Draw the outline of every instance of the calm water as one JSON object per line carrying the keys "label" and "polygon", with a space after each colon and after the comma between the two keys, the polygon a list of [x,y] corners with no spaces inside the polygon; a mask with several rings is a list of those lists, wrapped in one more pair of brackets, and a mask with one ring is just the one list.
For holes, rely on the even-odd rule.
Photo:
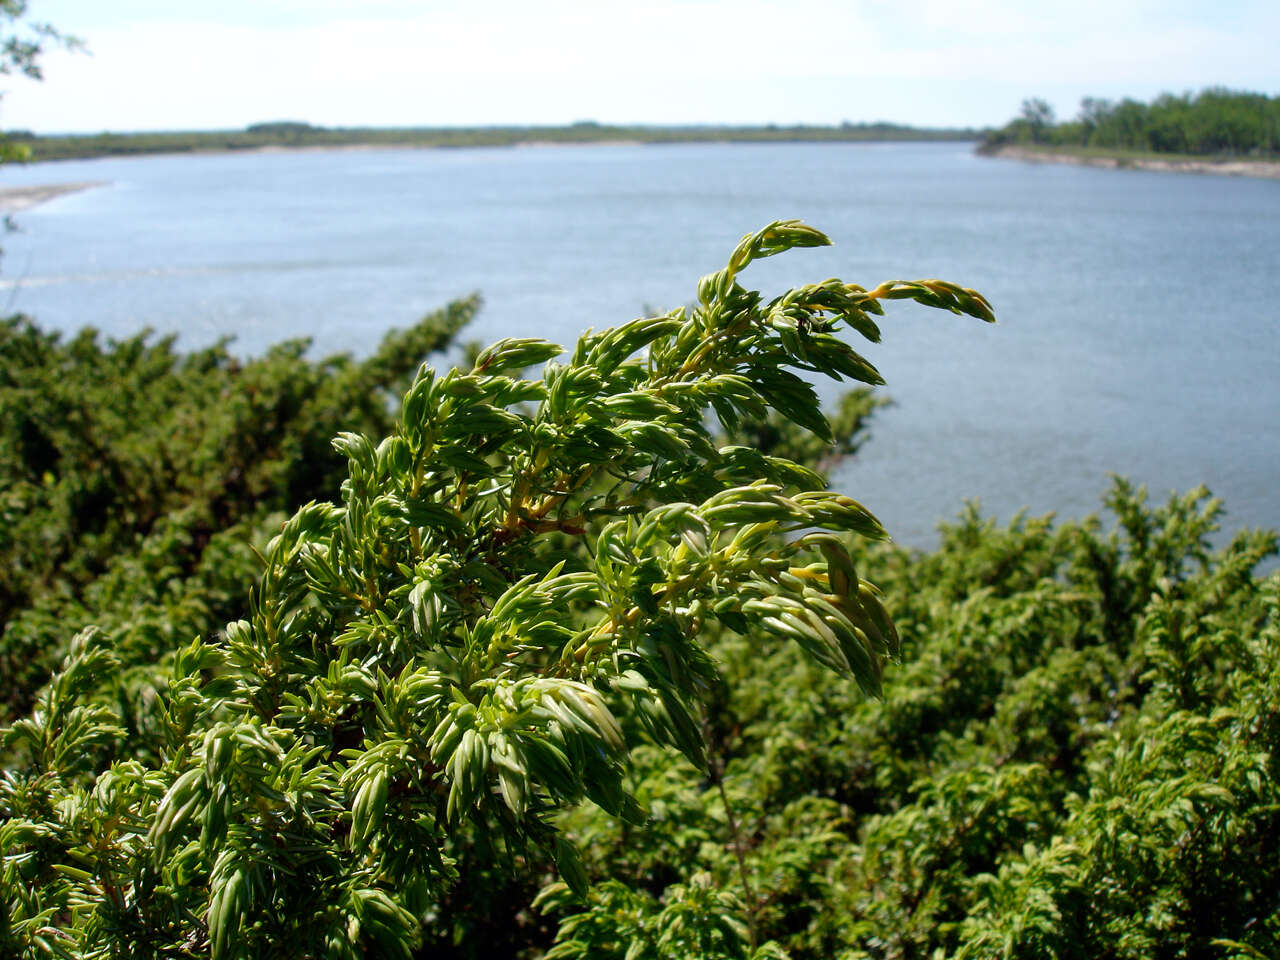
{"label": "calm water", "polygon": [[1275,278],[1280,271],[1280,182],[1028,165],[976,158],[966,145],[687,145],[220,155],[78,162],[4,169],[7,185],[102,179],[110,186],[66,197],[19,215],[23,232],[3,239],[0,305],[64,330],[90,324],[119,337],[149,326],[197,347],[229,334],[246,354],[286,337],[311,336],[318,351],[367,350],[382,334],[457,296],[480,289],[487,305],[469,336],[539,335],[567,343],[585,326],[603,327],[693,300],[697,277],[720,266],[740,236],[778,217],[800,217],[831,234],[837,245],[757,264],[747,276],[768,291],[833,275],[861,283],[938,276],[982,290],[997,308],[998,327],[906,305],[891,308],[883,345],[866,350],[885,375],[896,406],[879,416],[864,456],[837,472],[836,485],[871,505],[901,542],[928,546],[935,524],[973,497],[1001,518],[1021,507],[1073,517],[1097,510],[1110,471],[1126,474],[1160,496],[1204,482],[1227,503],[1226,526],[1280,527],[1280,356]]}

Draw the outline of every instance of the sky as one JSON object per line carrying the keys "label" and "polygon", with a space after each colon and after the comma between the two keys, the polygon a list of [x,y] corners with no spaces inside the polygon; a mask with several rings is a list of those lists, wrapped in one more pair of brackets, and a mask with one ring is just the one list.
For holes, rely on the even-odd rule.
{"label": "sky", "polygon": [[444,126],[572,123],[836,123],[888,121],[921,126],[997,126],[1013,117],[1026,97],[1044,97],[1063,119],[1074,116],[1082,96],[1148,98],[1216,85],[1280,95],[1280,1],[1258,0],[742,0],[738,2],[547,0],[29,0],[29,16],[84,40],[85,52],[46,51],[43,82],[0,76],[0,128],[55,132],[238,129],[255,122],[294,120],[327,126]]}

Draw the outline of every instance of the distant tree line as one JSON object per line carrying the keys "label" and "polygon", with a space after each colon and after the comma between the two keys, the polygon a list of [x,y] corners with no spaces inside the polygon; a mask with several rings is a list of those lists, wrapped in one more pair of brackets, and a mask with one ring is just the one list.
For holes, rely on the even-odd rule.
{"label": "distant tree line", "polygon": [[768,124],[759,126],[688,125],[684,126],[612,125],[586,120],[562,126],[343,128],[317,126],[295,120],[255,123],[242,130],[78,134],[41,136],[28,131],[10,131],[2,136],[21,148],[23,157],[39,161],[119,155],[248,150],[275,147],[491,147],[535,143],[563,143],[634,142],[639,143],[732,142],[974,141],[982,137],[979,130],[954,128],[921,128],[885,123],[843,123],[838,126]]}
{"label": "distant tree line", "polygon": [[1024,99],[1019,116],[987,137],[984,146],[1035,145],[1195,155],[1280,156],[1280,98],[1258,93],[1233,91],[1222,88],[1209,88],[1197,93],[1164,93],[1147,103],[1128,98],[1117,101],[1085,96],[1074,119],[1057,122],[1051,105],[1039,98]]}

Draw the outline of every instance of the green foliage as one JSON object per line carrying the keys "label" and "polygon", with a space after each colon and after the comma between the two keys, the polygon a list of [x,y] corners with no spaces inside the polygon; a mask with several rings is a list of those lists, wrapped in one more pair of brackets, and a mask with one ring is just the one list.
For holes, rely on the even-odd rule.
{"label": "green foliage", "polygon": [[[786,958],[1273,956],[1280,952],[1280,573],[1255,573],[1278,550],[1275,534],[1243,533],[1214,551],[1219,504],[1200,489],[1153,507],[1142,490],[1116,479],[1104,503],[1112,522],[1018,517],[1002,528],[968,508],[929,555],[896,549],[857,502],[827,490],[819,469],[832,450],[854,450],[874,400],[858,389],[828,421],[808,381],[820,372],[876,384],[876,370],[833,334],[840,324],[876,341],[881,300],[908,298],[990,319],[985,300],[950,284],[807,285],[768,300],[738,283],[751,260],[826,239],[787,221],[745,239],[724,269],[700,282],[697,306],[584,336],[568,355],[539,340],[503,340],[453,372],[411,371],[440,331],[428,324],[365,360],[310,365],[288,349],[241,368],[80,337],[65,346],[16,323],[10,333],[38,359],[7,408],[4,463],[42,521],[12,510],[14,530],[47,530],[62,559],[16,546],[5,575],[27,592],[15,623],[49,609],[45,635],[66,660],[2,734],[9,755],[0,783],[0,954],[22,956]],[[145,530],[118,519],[142,511],[108,480],[107,536],[60,526],[92,515],[67,477],[100,469],[141,478],[172,430],[145,428],[190,395],[188,429],[169,461],[204,464],[239,450],[235,507],[192,539],[186,516],[209,517],[220,474],[176,470],[140,498],[157,517]],[[66,459],[51,484],[16,424],[23,409],[42,411]],[[369,425],[337,436],[337,462],[318,460],[311,441],[340,422]],[[136,387],[92,392],[94,377],[118,366]],[[101,453],[85,452],[73,427],[91,416]],[[215,635],[210,618],[228,608],[245,614]],[[404,392],[397,416],[383,405],[389,389]],[[155,382],[158,401],[126,395]]]}
{"label": "green foliage", "polygon": [[479,306],[473,297],[430,315],[411,328],[389,334],[373,356],[359,362],[340,355],[317,362],[306,358],[306,341],[283,343],[262,358],[242,364],[223,345],[181,356],[169,338],[152,343],[146,335],[103,345],[92,330],[65,341],[19,317],[0,322],[0,673],[6,680],[0,719],[22,713],[67,649],[68,625],[94,622],[112,634],[126,664],[148,666],[195,635],[208,634],[244,608],[258,564],[247,544],[265,544],[266,517],[330,493],[345,474],[345,460],[331,449],[329,439],[341,428],[389,429],[393,419],[391,399],[400,394],[424,357],[446,345]]}
{"label": "green foliage", "polygon": [[[0,783],[4,900],[11,905],[0,931],[9,950],[84,956],[193,954],[216,957],[405,955],[459,921],[441,914],[470,877],[552,863],[576,896],[589,893],[583,854],[554,818],[585,800],[626,823],[646,822],[627,782],[630,748],[645,741],[674,748],[699,767],[708,762],[700,706],[718,687],[718,669],[702,639],[723,625],[757,643],[776,636],[870,693],[880,690],[882,663],[898,653],[898,638],[875,589],[859,578],[841,534],[884,538],[875,517],[805,467],[750,447],[715,442],[707,414],[732,430],[775,409],[828,440],[834,435],[804,374],[880,382],[875,369],[833,333],[845,325],[874,341],[881,299],[907,299],[992,319],[981,296],[940,281],[884,284],[872,290],[832,280],[766,299],[737,282],[752,260],[829,241],[810,227],[784,220],[742,240],[726,268],[699,283],[699,305],[582,337],[564,362],[556,344],[507,339],[479,353],[470,372],[421,369],[406,391],[394,431],[379,443],[347,431],[333,445],[347,460],[340,505],[317,501],[301,507],[269,543],[245,618],[163,660],[126,712],[111,692],[122,665],[105,633],[83,632],[29,717],[12,724],[4,739],[19,760]],[[744,923],[733,915],[734,897],[692,877],[641,925],[660,950],[740,955]],[[756,956],[777,956],[776,947],[756,948],[752,918],[746,944]],[[543,363],[538,380],[519,373]]]}
{"label": "green foliage", "polygon": [[[882,703],[863,702],[806,665],[789,648],[725,636],[712,647],[726,665],[721,697],[707,718],[726,790],[695,769],[640,756],[636,792],[652,812],[645,826],[624,828],[585,808],[564,822],[591,856],[592,875],[614,877],[655,906],[700,874],[740,899],[737,916],[796,958],[922,957],[1273,956],[1280,950],[1280,869],[1271,853],[1280,841],[1280,680],[1275,669],[1280,638],[1280,574],[1256,578],[1255,565],[1277,552],[1274,534],[1242,534],[1216,554],[1207,544],[1220,508],[1200,490],[1154,509],[1127,483],[1117,480],[1107,501],[1117,525],[1105,532],[1097,519],[1062,525],[1020,518],[1002,530],[972,511],[944,531],[940,550],[920,557],[889,547],[858,547],[852,557],[893,598],[904,663],[885,675]],[[594,894],[577,907],[552,898],[564,944],[600,944],[599,926],[604,908]]]}
{"label": "green foliage", "polygon": [[1194,95],[1163,93],[1148,104],[1127,98],[1117,102],[1088,97],[1083,100],[1076,120],[1054,124],[1053,112],[1043,100],[1024,100],[1021,116],[986,137],[988,148],[1010,143],[1104,148],[1110,150],[1189,155],[1220,155],[1273,157],[1280,153],[1280,99],[1263,94],[1208,88]]}
{"label": "green foliage", "polygon": [[[733,893],[717,889],[709,873],[694,874],[687,883],[674,884],[666,889],[662,903],[613,879],[593,887],[587,896],[587,909],[574,914],[560,926],[560,942],[545,954],[546,960],[742,960],[778,960],[787,956],[774,942],[756,948],[749,945],[747,929],[739,918],[744,906]],[[552,910],[578,902],[564,883],[550,885],[535,903],[535,907]]]}
{"label": "green foliage", "polygon": [[[75,49],[83,46],[78,39],[62,33],[50,24],[29,20],[27,0],[0,0],[0,75],[20,74],[35,80],[42,79],[41,57],[49,44]],[[0,134],[0,163],[29,160],[31,155],[29,144],[13,137]]]}
{"label": "green foliage", "polygon": [[836,409],[828,414],[832,439],[829,443],[813,432],[796,429],[794,422],[774,410],[766,418],[741,422],[732,433],[733,441],[767,455],[793,461],[822,473],[841,459],[855,455],[865,442],[868,422],[876,409],[889,405],[890,400],[875,395],[869,387],[859,387],[847,391],[840,397]]}
{"label": "green foliage", "polygon": [[42,79],[42,72],[39,60],[46,44],[51,43],[78,47],[79,41],[63,34],[49,24],[31,21],[28,17],[28,0],[0,0],[0,73],[5,75],[18,73],[37,80]]}

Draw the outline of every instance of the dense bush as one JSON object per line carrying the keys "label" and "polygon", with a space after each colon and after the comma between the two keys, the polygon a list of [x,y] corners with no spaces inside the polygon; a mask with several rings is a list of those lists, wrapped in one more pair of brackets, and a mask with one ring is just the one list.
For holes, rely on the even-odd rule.
{"label": "dense bush", "polygon": [[259,359],[241,363],[221,344],[188,355],[175,352],[171,338],[153,342],[145,335],[104,345],[91,329],[65,341],[19,317],[0,322],[0,675],[6,679],[0,699],[0,722],[28,709],[35,692],[65,653],[71,624],[94,622],[111,633],[117,646],[140,647],[124,656],[130,664],[149,664],[192,636],[210,633],[243,610],[257,565],[249,545],[265,531],[266,517],[331,494],[345,474],[345,461],[329,444],[342,428],[384,433],[394,421],[391,399],[400,395],[424,357],[446,345],[479,307],[473,297],[431,314],[407,330],[394,332],[364,361],[342,356],[310,361],[305,340],[283,343]]}
{"label": "dense bush", "polygon": [[[1280,949],[1280,792],[1276,781],[1280,728],[1280,573],[1258,580],[1250,571],[1277,547],[1273,535],[1243,534],[1216,555],[1206,546],[1219,506],[1200,491],[1152,509],[1141,494],[1118,480],[1107,500],[1118,524],[1108,533],[1094,520],[1056,526],[1046,519],[996,527],[971,511],[944,532],[941,548],[926,557],[884,547],[853,554],[891,599],[903,646],[903,665],[885,674],[883,702],[869,702],[809,668],[786,647],[752,648],[741,638],[725,638],[713,649],[726,665],[722,697],[711,714],[712,775],[649,753],[636,775],[637,793],[653,814],[643,829],[625,828],[586,808],[567,821],[570,832],[592,855],[592,874],[621,882],[594,887],[585,904],[554,888],[542,900],[561,918],[559,956],[623,957],[629,946],[615,916],[647,944],[640,956],[666,956],[657,942],[696,889],[733,892],[732,908],[701,899],[704,925],[728,916],[799,957],[1043,957],[1272,956]],[[730,949],[690,956],[740,956]]]}
{"label": "dense bush", "polygon": [[[823,371],[876,383],[875,369],[831,334],[839,320],[874,341],[880,299],[909,298],[990,318],[982,298],[937,280],[865,289],[828,280],[766,300],[736,283],[750,260],[826,238],[787,222],[744,239],[726,269],[702,280],[697,306],[584,337],[565,363],[542,341],[505,341],[479,354],[470,370],[413,376],[398,414],[332,385],[345,374],[395,388],[349,361],[321,368],[267,357],[270,383],[310,369],[311,393],[364,428],[339,434],[337,466],[302,440],[264,447],[252,415],[233,423],[212,403],[181,445],[185,463],[218,461],[190,451],[236,450],[245,470],[272,462],[218,514],[219,472],[175,471],[141,500],[167,506],[142,512],[108,479],[163,462],[131,403],[163,417],[210,366],[163,351],[165,375],[194,383],[163,402],[103,389],[89,406],[108,424],[97,460],[68,439],[55,477],[6,438],[6,489],[52,491],[12,515],[66,547],[8,579],[18,622],[65,595],[43,634],[67,659],[7,732],[0,813],[0,950],[17,956],[366,956],[720,958],[1268,956],[1280,951],[1280,790],[1280,575],[1254,572],[1277,548],[1273,534],[1242,534],[1217,553],[1208,546],[1219,507],[1201,490],[1152,508],[1142,492],[1116,480],[1105,504],[1115,524],[1019,519],[1001,529],[969,509],[927,556],[875,542],[880,527],[859,504],[826,490],[817,468],[830,451],[853,451],[875,400],[858,390],[828,424],[804,378]],[[77,537],[74,474],[104,464],[101,538]],[[177,520],[187,502],[208,525],[193,554]],[[232,604],[247,615],[216,634],[210,618]],[[313,436],[303,416],[268,434]],[[87,416],[66,400],[47,425]],[[233,397],[246,367],[220,374]],[[520,377],[521,367],[546,361],[541,378]],[[20,323],[13,332],[66,349]]]}

